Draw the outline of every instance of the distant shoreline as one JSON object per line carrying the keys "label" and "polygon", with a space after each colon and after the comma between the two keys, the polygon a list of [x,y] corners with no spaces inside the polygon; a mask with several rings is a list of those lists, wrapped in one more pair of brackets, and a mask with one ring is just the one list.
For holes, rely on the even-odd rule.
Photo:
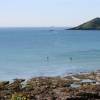
{"label": "distant shoreline", "polygon": [[95,18],[91,20],[80,25],[69,29],[70,30],[100,30],[100,18],[96,17],[98,18]]}

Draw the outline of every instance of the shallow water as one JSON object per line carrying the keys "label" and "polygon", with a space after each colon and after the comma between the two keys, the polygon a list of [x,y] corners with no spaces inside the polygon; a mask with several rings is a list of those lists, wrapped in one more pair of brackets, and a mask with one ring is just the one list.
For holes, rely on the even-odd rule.
{"label": "shallow water", "polygon": [[96,70],[100,68],[100,31],[94,31],[68,30],[60,29],[58,28],[51,32],[49,28],[0,28],[0,77],[1,75],[0,80],[4,80],[7,79],[7,80],[15,78],[29,78],[35,76],[48,76],[63,75],[66,73],[74,72],[73,73],[77,72],[92,71]]}

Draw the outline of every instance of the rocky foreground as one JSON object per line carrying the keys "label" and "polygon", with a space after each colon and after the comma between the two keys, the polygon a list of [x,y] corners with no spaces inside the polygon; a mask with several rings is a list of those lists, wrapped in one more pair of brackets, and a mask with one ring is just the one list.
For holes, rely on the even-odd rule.
{"label": "rocky foreground", "polygon": [[0,100],[100,100],[100,83],[99,85],[100,77],[100,72],[94,72],[92,73],[83,73],[75,75],[71,75],[64,77],[39,77],[33,78],[27,81],[26,81],[23,79],[16,79],[12,82],[7,81],[1,82],[0,83]]}

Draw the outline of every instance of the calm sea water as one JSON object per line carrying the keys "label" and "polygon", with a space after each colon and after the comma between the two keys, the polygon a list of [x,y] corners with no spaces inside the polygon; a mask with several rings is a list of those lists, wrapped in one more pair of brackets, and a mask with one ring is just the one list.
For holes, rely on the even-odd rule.
{"label": "calm sea water", "polygon": [[90,71],[100,69],[100,31],[84,31],[72,30],[56,29],[53,31],[48,28],[0,28],[0,80],[4,80],[7,79],[7,80],[15,78],[30,78],[34,76],[48,76],[63,75],[66,73],[74,72],[73,73],[79,72]]}

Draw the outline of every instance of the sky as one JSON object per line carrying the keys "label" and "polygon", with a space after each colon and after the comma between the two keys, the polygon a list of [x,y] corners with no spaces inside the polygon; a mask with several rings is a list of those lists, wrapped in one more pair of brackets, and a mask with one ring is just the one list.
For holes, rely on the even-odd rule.
{"label": "sky", "polygon": [[100,17],[100,0],[0,0],[0,27],[47,27],[54,26],[61,27],[65,26],[69,27],[78,25],[82,23],[92,19],[96,17]]}

